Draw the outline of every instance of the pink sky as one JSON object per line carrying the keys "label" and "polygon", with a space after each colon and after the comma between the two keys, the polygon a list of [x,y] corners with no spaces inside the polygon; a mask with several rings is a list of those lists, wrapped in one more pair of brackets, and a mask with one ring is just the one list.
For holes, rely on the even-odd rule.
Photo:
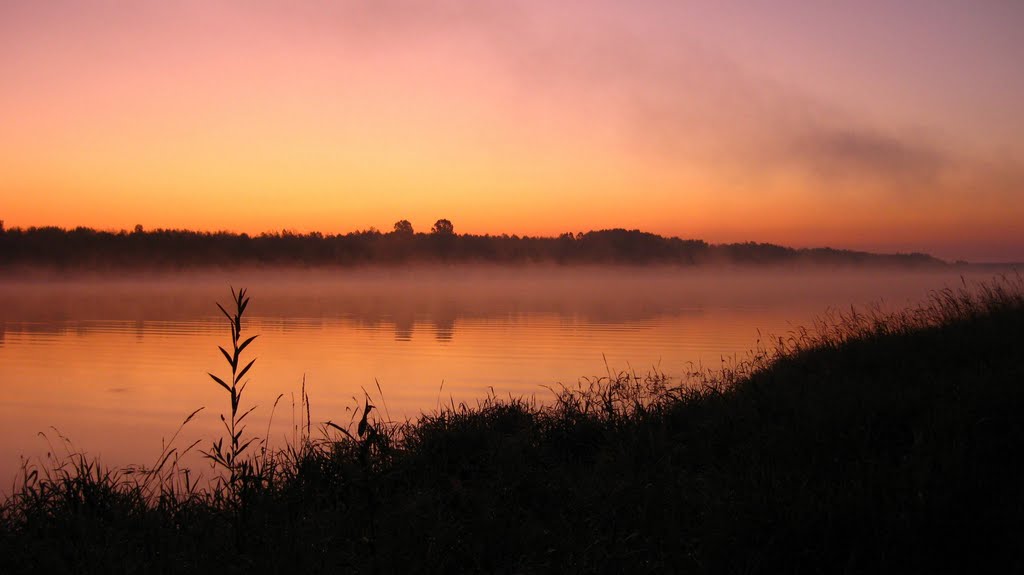
{"label": "pink sky", "polygon": [[961,2],[592,2],[400,0],[287,2],[242,0],[154,2],[30,0],[0,2],[0,216],[8,226],[182,227],[256,232],[280,228],[341,232],[408,219],[420,230],[444,216],[461,232],[546,234],[623,226],[718,242],[751,240],[889,251],[926,251],[942,257],[983,261],[1024,260],[1024,140],[1024,78],[1018,58],[1024,51],[1024,4],[1012,0]]}

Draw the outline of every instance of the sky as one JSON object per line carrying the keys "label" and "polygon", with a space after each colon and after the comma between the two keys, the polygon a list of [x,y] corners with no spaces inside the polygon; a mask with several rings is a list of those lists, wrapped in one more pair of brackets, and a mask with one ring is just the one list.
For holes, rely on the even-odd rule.
{"label": "sky", "polygon": [[283,229],[335,233],[375,227],[387,231],[401,218],[423,232],[438,218],[450,219],[458,232],[545,235],[620,227],[715,242],[754,241],[892,252],[924,251],[948,259],[1024,262],[1024,33],[1024,3],[1014,0],[705,1],[661,0],[554,2],[547,0],[281,0],[0,0],[0,218],[9,226],[191,228],[255,233]]}

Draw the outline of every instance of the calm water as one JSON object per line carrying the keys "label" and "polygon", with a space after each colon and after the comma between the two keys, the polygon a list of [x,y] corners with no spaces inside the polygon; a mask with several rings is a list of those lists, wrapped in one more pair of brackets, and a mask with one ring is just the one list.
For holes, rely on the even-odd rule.
{"label": "calm water", "polygon": [[472,403],[489,393],[551,397],[545,386],[606,374],[606,367],[644,372],[654,366],[670,375],[683,374],[693,364],[715,367],[726,357],[741,357],[767,334],[783,335],[797,325],[807,325],[826,310],[881,301],[884,308],[897,308],[924,299],[930,290],[961,285],[961,272],[829,272],[611,269],[601,270],[454,269],[404,271],[219,273],[124,279],[2,279],[0,288],[0,490],[7,493],[24,457],[40,457],[52,448],[64,452],[53,427],[74,442],[74,449],[99,457],[108,465],[150,464],[186,415],[201,406],[207,408],[183,431],[176,444],[217,437],[226,398],[205,372],[226,373],[216,345],[228,345],[229,329],[213,303],[229,301],[228,284],[249,286],[252,298],[244,330],[261,336],[249,349],[257,357],[246,402],[259,404],[249,431],[264,436],[274,398],[282,394],[269,436],[277,443],[293,433],[293,399],[305,376],[314,421],[350,421],[351,409],[366,389],[376,398],[378,381],[385,399],[375,403],[394,419],[404,419],[452,401]]}

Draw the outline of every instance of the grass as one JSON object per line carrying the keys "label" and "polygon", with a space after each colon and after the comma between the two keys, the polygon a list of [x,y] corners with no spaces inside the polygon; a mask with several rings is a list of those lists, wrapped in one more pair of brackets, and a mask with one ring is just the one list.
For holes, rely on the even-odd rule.
{"label": "grass", "polygon": [[[554,390],[551,402],[486,397],[475,406],[452,405],[403,424],[383,421],[369,398],[349,424],[327,423],[320,438],[311,437],[309,420],[292,445],[276,453],[259,449],[229,471],[228,488],[195,488],[169,448],[151,469],[118,474],[74,455],[44,471],[27,471],[21,489],[0,507],[0,572],[161,572],[220,571],[491,572],[900,573],[933,571],[1012,572],[1024,569],[1024,282],[1016,276],[973,289],[943,290],[918,307],[895,313],[850,311],[757,349],[747,360],[715,372],[697,372],[678,382],[659,374],[620,373]],[[231,339],[238,344],[242,308]]]}

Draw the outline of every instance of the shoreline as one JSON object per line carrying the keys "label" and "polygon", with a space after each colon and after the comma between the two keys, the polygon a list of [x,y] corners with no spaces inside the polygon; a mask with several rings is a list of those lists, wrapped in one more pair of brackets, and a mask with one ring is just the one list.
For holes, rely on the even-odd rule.
{"label": "shoreline", "polygon": [[[49,479],[38,477],[3,505],[0,544],[22,569],[111,566],[110,560],[145,567],[154,548],[165,558],[159,569],[173,571],[212,561],[234,564],[347,566],[359,570],[405,571],[415,565],[434,571],[476,565],[481,570],[655,571],[689,569],[773,571],[786,566],[791,572],[847,567],[868,571],[1017,564],[1016,525],[1024,524],[1024,501],[1017,487],[1024,476],[1024,464],[1005,456],[1024,442],[1024,428],[1017,424],[1024,400],[1019,342],[1024,320],[1024,293],[1019,275],[968,291],[941,290],[917,308],[886,314],[850,314],[720,372],[706,372],[686,387],[673,387],[663,378],[617,374],[578,388],[562,388],[550,407],[522,399],[487,398],[475,407],[454,405],[405,424],[384,424],[374,399],[366,397],[366,411],[347,424],[336,421],[322,440],[313,438],[309,423],[303,440],[244,472],[241,481],[210,492],[182,490],[181,475],[164,476],[164,497],[148,498],[129,482],[80,460]],[[213,532],[227,536],[203,543]]]}

